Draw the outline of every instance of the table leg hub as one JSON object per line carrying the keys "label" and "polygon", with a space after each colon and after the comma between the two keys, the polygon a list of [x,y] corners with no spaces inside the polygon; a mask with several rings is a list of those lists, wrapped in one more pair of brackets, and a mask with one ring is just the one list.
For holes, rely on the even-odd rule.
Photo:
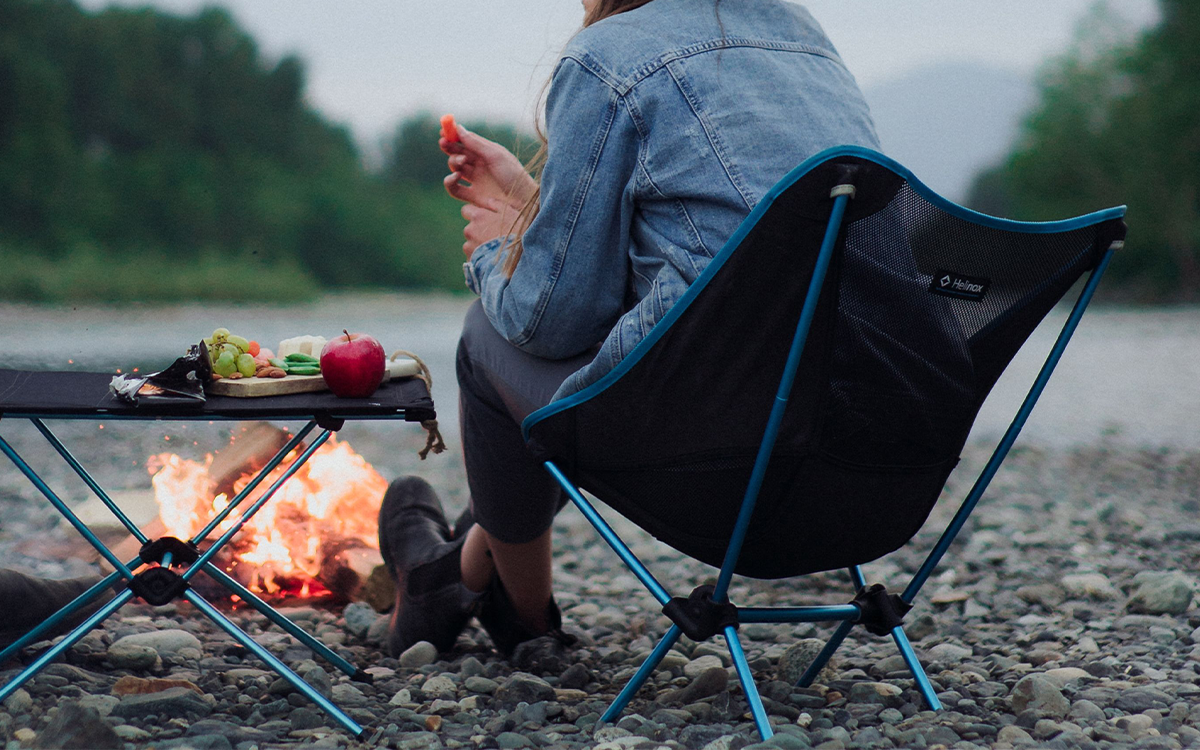
{"label": "table leg hub", "polygon": [[130,583],[130,589],[139,597],[149,604],[155,606],[162,606],[182,596],[189,588],[188,582],[181,576],[168,568],[155,566],[147,569],[137,574]]}

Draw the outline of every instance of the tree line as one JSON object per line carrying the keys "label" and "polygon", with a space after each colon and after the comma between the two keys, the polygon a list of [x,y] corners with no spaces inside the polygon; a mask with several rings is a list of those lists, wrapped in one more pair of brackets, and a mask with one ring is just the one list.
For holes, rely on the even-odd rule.
{"label": "tree line", "polygon": [[[436,148],[437,122],[429,113],[400,122],[386,145],[383,164],[369,170],[346,128],[329,122],[304,101],[305,69],[297,57],[268,60],[226,11],[213,7],[186,18],[144,8],[84,11],[72,0],[0,0],[0,268],[0,298],[50,301],[203,298],[284,301],[308,297],[323,289],[361,286],[461,290],[459,206],[440,190],[445,158]],[[1120,203],[1129,204],[1130,237],[1105,286],[1133,300],[1170,301],[1200,299],[1200,2],[1161,0],[1162,22],[1137,36],[1109,42],[1113,16],[1095,12],[1074,50],[1044,68],[1039,97],[1010,156],[977,178],[967,203],[984,212],[1031,220],[1057,219]],[[467,125],[527,155],[533,139],[509,126]]]}
{"label": "tree line", "polygon": [[1130,232],[1126,248],[1114,259],[1106,286],[1132,301],[1200,301],[1200,4],[1192,0],[1160,0],[1161,21],[1152,28],[1129,39],[1116,32],[1120,20],[1100,4],[1081,28],[1076,48],[1044,69],[1040,84],[1040,100],[1025,122],[1018,143],[1006,159],[977,178],[968,202],[982,211],[1032,220],[1058,219],[1117,204],[1127,204]]}
{"label": "tree line", "polygon": [[[369,171],[346,128],[330,123],[304,101],[305,69],[295,56],[269,61],[226,11],[213,7],[186,18],[147,9],[83,10],[71,0],[0,0],[0,264],[0,297],[38,300],[159,298],[302,299],[320,289],[357,286],[462,289],[459,206],[440,189],[446,161],[436,146],[437,122],[431,114],[418,115],[399,125],[386,147],[383,165]],[[527,150],[529,138],[512,128],[467,123],[489,137]]]}

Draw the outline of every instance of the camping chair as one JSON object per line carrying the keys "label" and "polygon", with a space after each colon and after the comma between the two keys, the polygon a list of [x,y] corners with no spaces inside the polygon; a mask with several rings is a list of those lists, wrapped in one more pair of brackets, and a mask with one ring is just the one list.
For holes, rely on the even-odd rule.
{"label": "camping chair", "polygon": [[[1051,224],[1014,222],[975,213],[941,198],[893,160],[863,147],[830,148],[799,166],[769,192],[681,299],[622,362],[597,383],[532,413],[522,425],[528,445],[610,546],[656,599],[673,624],[602,718],[613,721],[683,633],[696,642],[723,634],[756,725],[764,740],[773,734],[737,634],[739,623],[841,622],[799,683],[808,686],[855,625],[893,638],[929,707],[940,709],[938,698],[903,630],[903,616],[967,519],[1007,454],[1068,343],[1113,253],[1124,244],[1123,206]],[[861,565],[904,546],[922,527],[959,457],[977,412],[999,376],[1039,322],[1088,270],[1091,274],[1039,375],[993,455],[942,536],[902,594],[866,582]],[[580,492],[582,487],[663,542],[721,570],[714,586],[699,586],[686,597],[672,597]],[[800,607],[737,607],[727,598],[732,575],[776,579],[845,567],[857,592],[850,604]]]}

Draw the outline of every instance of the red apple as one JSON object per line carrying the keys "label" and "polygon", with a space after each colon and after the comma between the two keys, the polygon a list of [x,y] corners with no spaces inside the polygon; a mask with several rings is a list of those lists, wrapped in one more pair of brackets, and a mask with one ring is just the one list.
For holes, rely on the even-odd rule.
{"label": "red apple", "polygon": [[322,375],[330,390],[337,396],[346,398],[367,397],[374,393],[383,380],[386,370],[386,356],[383,348],[377,340],[371,336],[359,333],[351,334],[344,330],[342,335],[326,343],[320,354],[320,366]]}

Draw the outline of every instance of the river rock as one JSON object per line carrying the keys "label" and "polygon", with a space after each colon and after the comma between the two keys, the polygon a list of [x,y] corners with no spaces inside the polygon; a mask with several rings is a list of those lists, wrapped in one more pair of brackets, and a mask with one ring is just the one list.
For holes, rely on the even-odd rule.
{"label": "river rock", "polygon": [[1150,614],[1182,614],[1190,608],[1195,589],[1195,581],[1183,572],[1173,571],[1142,571],[1135,575],[1131,594],[1126,606],[1129,611]]}
{"label": "river rock", "polygon": [[1045,678],[1049,680],[1061,689],[1067,685],[1076,682],[1081,682],[1091,680],[1092,676],[1088,671],[1075,667],[1062,667],[1048,670],[1042,674]]}
{"label": "river rock", "polygon": [[233,744],[225,737],[218,734],[207,734],[155,742],[153,746],[154,750],[233,750]]}
{"label": "river rock", "polygon": [[849,700],[853,703],[880,705],[887,707],[897,708],[903,705],[902,690],[897,686],[889,683],[875,682],[856,682],[850,687]]}
{"label": "river rock", "polygon": [[973,655],[972,649],[950,643],[943,643],[934,646],[926,651],[926,656],[931,661],[939,661],[951,664],[958,664]]}
{"label": "river rock", "polygon": [[1010,697],[1014,712],[1018,714],[1030,709],[1042,717],[1064,718],[1070,712],[1071,704],[1063,695],[1061,690],[1054,682],[1039,674],[1031,674],[1019,680],[1013,688]]}
{"label": "river rock", "polygon": [[106,656],[113,668],[143,671],[153,669],[160,661],[159,654],[151,646],[135,643],[128,643],[123,639],[114,643],[107,649]]}
{"label": "river rock", "polygon": [[1119,598],[1121,594],[1105,575],[1098,573],[1082,573],[1063,576],[1059,583],[1071,598],[1084,598],[1096,600],[1109,600]]}
{"label": "river rock", "polygon": [[256,728],[239,726],[230,722],[205,719],[194,723],[187,728],[185,736],[192,737],[218,735],[226,738],[232,746],[244,742],[252,742],[261,743],[274,739],[271,735]]}
{"label": "river rock", "polygon": [[188,688],[177,687],[156,693],[128,695],[113,709],[112,714],[125,718],[140,718],[152,715],[164,714],[192,719],[207,716],[213,709],[206,700]]}
{"label": "river rock", "polygon": [[694,680],[709,670],[715,668],[723,668],[723,663],[719,657],[714,655],[706,655],[689,661],[683,668],[683,675]]}
{"label": "river rock", "polygon": [[113,647],[123,644],[146,646],[153,649],[160,656],[174,656],[184,649],[202,650],[202,644],[196,636],[184,630],[178,629],[167,629],[152,632],[129,635],[119,639],[113,643]]}
{"label": "river rock", "polygon": [[464,686],[468,690],[474,693],[493,694],[499,687],[499,683],[489,678],[481,676],[469,676],[464,682]]}
{"label": "river rock", "polygon": [[416,669],[433,663],[437,660],[438,654],[436,646],[426,641],[421,641],[407,648],[398,658],[400,666],[409,669]]}
{"label": "river rock", "polygon": [[330,698],[332,691],[332,682],[327,672],[322,667],[314,665],[310,667],[301,675],[308,684],[325,698]]}
{"label": "river rock", "polygon": [[434,675],[427,679],[421,686],[421,692],[425,695],[427,700],[431,698],[454,699],[457,693],[457,686],[453,680],[444,675]]}
{"label": "river rock", "polygon": [[124,750],[124,741],[100,715],[95,709],[83,707],[74,701],[68,701],[59,705],[56,713],[47,726],[38,735],[33,744],[33,748],[60,748],[86,750]]}
{"label": "river rock", "polygon": [[509,661],[514,668],[534,674],[559,675],[563,670],[568,662],[567,648],[559,638],[548,636],[541,636],[521,643],[515,648]]}
{"label": "river rock", "polygon": [[[809,666],[825,646],[825,642],[819,639],[807,638],[798,641],[789,647],[780,655],[776,670],[777,679],[790,684],[797,684]],[[836,653],[817,675],[814,683],[826,684],[837,677],[835,666]]]}
{"label": "river rock", "polygon": [[537,676],[522,672],[514,672],[495,692],[496,699],[505,704],[513,704],[523,701],[531,704],[540,701],[551,701],[555,700],[554,688]]}
{"label": "river rock", "polygon": [[723,666],[712,667],[701,674],[687,685],[677,690],[669,691],[660,697],[659,701],[664,704],[690,704],[725,691],[728,683],[729,674]]}
{"label": "river rock", "polygon": [[364,602],[353,602],[344,609],[343,614],[346,630],[353,635],[360,638],[365,637],[370,628],[380,617],[372,607]]}

